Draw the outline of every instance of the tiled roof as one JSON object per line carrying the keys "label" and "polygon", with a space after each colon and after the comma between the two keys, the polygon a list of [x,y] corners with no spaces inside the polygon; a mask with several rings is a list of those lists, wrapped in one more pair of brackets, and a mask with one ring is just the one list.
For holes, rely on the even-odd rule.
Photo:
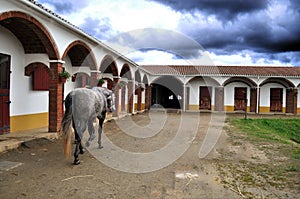
{"label": "tiled roof", "polygon": [[238,76],[300,76],[300,67],[290,67],[256,66],[204,66],[200,65],[196,66],[184,65],[141,65],[139,66],[154,75],[221,75],[223,76],[228,75],[233,76],[231,75]]}

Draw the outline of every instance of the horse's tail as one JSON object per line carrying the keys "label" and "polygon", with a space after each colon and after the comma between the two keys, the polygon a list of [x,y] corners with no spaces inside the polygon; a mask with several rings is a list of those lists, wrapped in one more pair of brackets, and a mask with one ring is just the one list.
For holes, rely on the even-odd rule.
{"label": "horse's tail", "polygon": [[72,119],[72,95],[70,94],[66,96],[65,103],[65,113],[62,120],[62,132],[64,139],[64,153],[66,157],[66,158],[70,157],[71,149],[72,131],[71,125]]}

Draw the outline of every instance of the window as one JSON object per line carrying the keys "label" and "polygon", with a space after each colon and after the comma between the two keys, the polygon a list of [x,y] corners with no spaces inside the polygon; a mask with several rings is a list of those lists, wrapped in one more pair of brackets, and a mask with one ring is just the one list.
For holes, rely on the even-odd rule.
{"label": "window", "polygon": [[48,91],[49,89],[49,68],[43,64],[41,63],[35,63],[28,65],[25,69],[25,75],[28,76],[32,75],[32,86],[33,90],[42,91]]}

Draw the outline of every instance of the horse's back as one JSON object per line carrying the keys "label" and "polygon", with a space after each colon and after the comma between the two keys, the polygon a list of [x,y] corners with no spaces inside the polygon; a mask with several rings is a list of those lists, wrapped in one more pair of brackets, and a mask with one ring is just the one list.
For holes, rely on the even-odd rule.
{"label": "horse's back", "polygon": [[95,117],[100,113],[102,112],[105,106],[105,100],[101,93],[94,89],[81,88],[77,88],[72,91],[72,96],[73,114],[79,115],[78,116],[78,117],[83,119],[87,119],[91,117]]}
{"label": "horse's back", "polygon": [[82,118],[87,119],[90,117],[95,115],[95,108],[96,98],[95,94],[91,89],[83,88],[77,88],[72,91],[72,95],[73,115],[74,117],[75,115],[79,118]]}

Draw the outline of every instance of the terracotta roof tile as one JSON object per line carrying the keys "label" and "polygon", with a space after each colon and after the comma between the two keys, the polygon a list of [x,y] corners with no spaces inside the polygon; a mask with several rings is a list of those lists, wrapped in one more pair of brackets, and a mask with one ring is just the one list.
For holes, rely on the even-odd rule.
{"label": "terracotta roof tile", "polygon": [[220,75],[225,76],[223,75],[237,76],[235,75],[244,76],[300,76],[300,67],[286,67],[264,66],[204,66],[200,65],[196,66],[184,65],[139,65],[144,69],[152,74],[161,75]]}

